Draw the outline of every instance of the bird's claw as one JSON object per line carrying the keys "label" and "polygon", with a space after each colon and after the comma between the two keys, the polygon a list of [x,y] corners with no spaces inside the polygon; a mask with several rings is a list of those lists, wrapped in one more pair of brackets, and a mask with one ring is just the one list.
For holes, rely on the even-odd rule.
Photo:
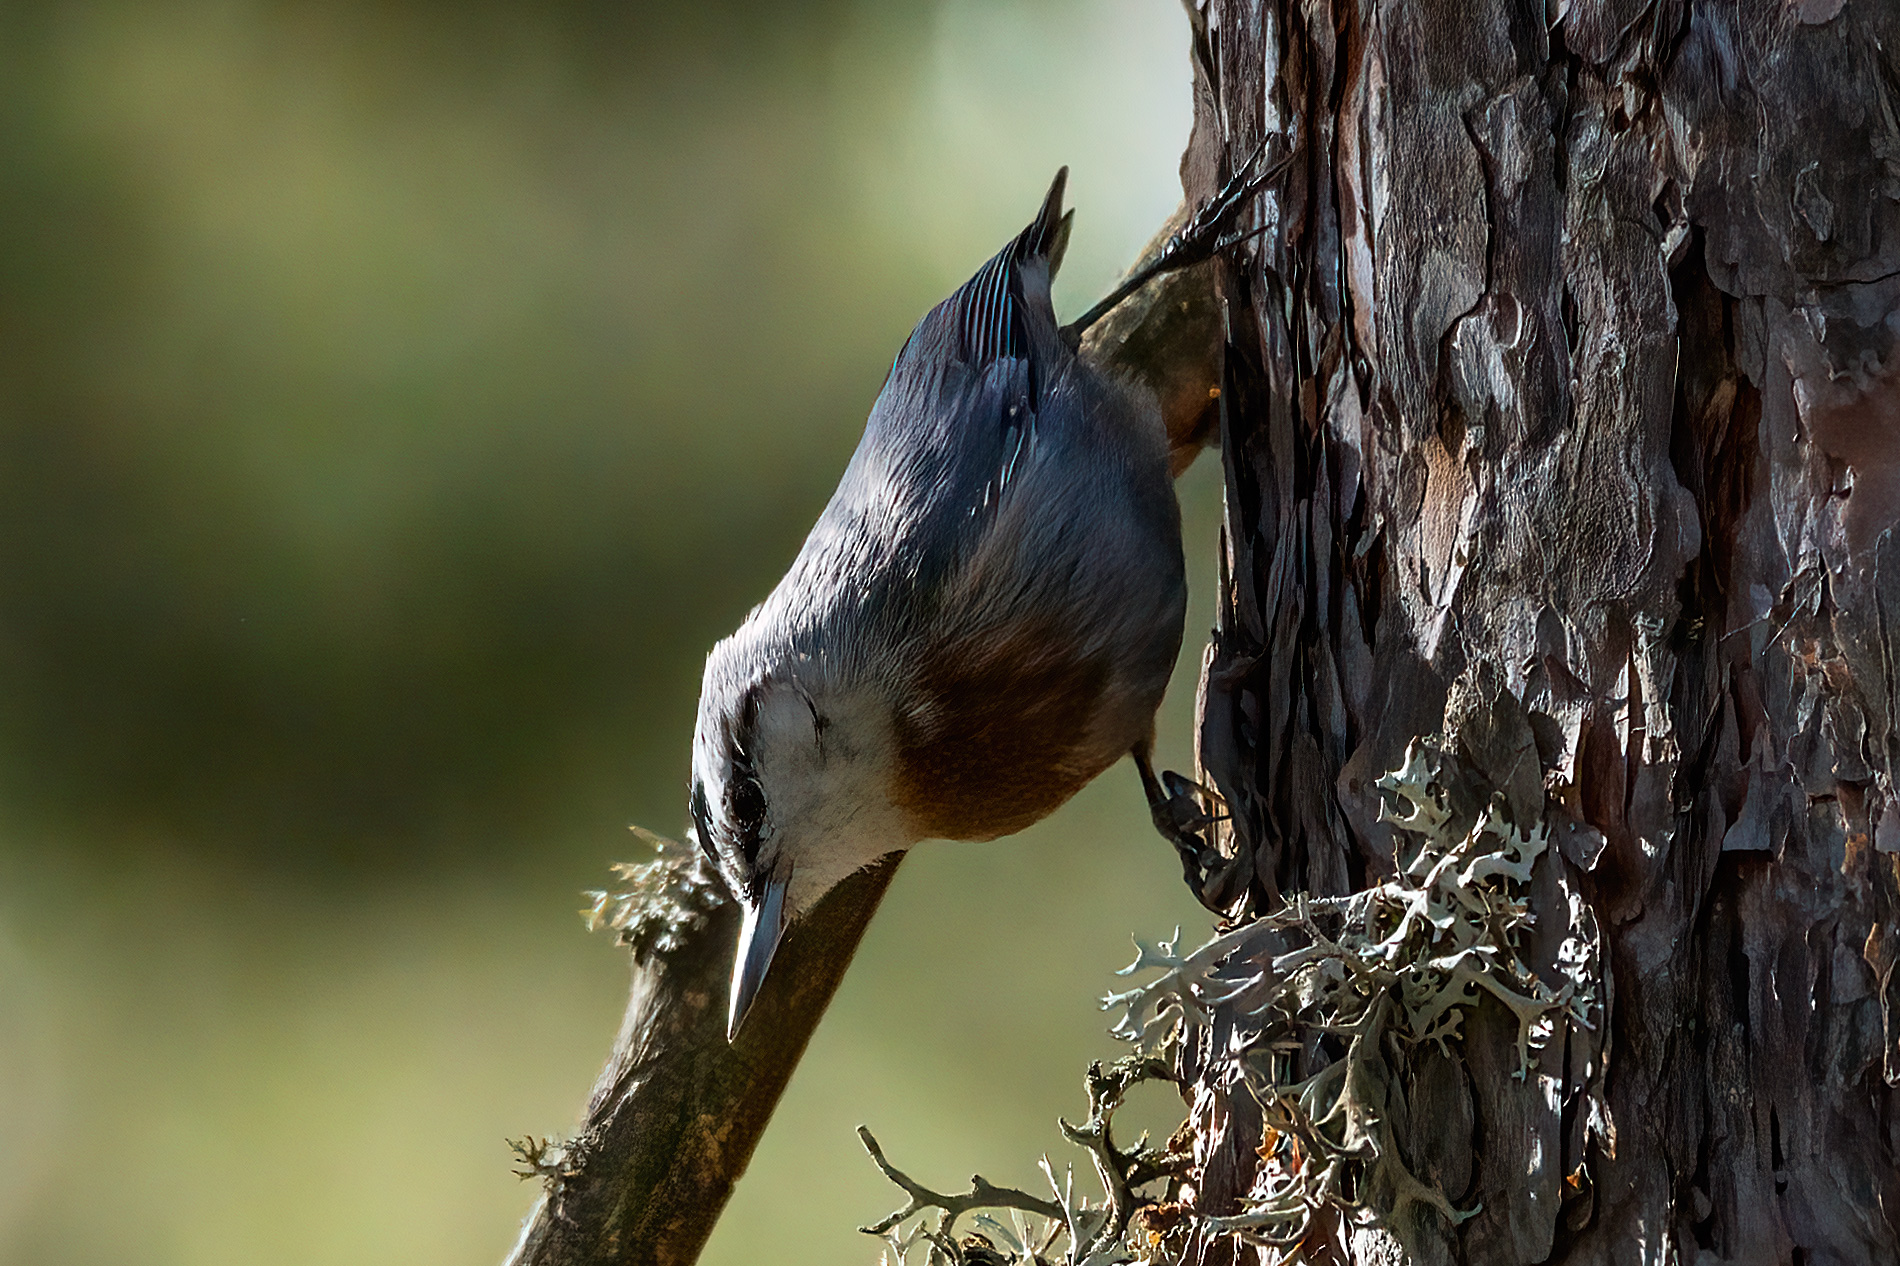
{"label": "bird's claw", "polygon": [[1228,858],[1215,847],[1206,830],[1229,815],[1204,808],[1205,803],[1221,804],[1219,793],[1174,771],[1162,771],[1158,778],[1144,750],[1138,748],[1135,755],[1155,829],[1175,847],[1182,865],[1184,881],[1206,909],[1225,915],[1245,888],[1248,868],[1240,857]]}
{"label": "bird's claw", "polygon": [[1264,140],[1254,154],[1194,215],[1182,229],[1170,237],[1157,259],[1157,265],[1168,271],[1197,264],[1264,231],[1260,229],[1230,231],[1234,218],[1276,176],[1290,164],[1295,151],[1291,145],[1273,161],[1267,161],[1269,142]]}
{"label": "bird's claw", "polygon": [[1079,346],[1083,333],[1156,277],[1204,262],[1223,250],[1264,232],[1264,228],[1230,231],[1234,218],[1268,182],[1289,166],[1296,151],[1289,134],[1283,154],[1271,162],[1266,161],[1268,142],[1263,141],[1259,149],[1215,195],[1206,202],[1180,231],[1172,235],[1155,257],[1130,272],[1110,293],[1061,331],[1072,347]]}

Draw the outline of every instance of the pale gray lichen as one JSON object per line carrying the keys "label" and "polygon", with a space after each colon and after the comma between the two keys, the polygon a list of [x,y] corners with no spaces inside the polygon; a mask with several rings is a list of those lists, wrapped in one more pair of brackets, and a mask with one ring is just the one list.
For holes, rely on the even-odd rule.
{"label": "pale gray lichen", "polygon": [[[1505,803],[1436,739],[1413,742],[1401,767],[1380,779],[1385,814],[1403,842],[1396,874],[1348,897],[1295,896],[1287,905],[1183,953],[1179,939],[1137,943],[1137,958],[1122,974],[1147,978],[1104,1001],[1118,1015],[1113,1032],[1134,1048],[1122,1065],[1159,1069],[1186,1089],[1243,1088],[1260,1108],[1263,1134],[1253,1181],[1238,1210],[1224,1217],[1199,1212],[1185,1133],[1143,1156],[1151,1168],[1138,1170],[1111,1146],[1094,1157],[1107,1198],[1093,1208],[1049,1177],[1061,1207],[1044,1244],[995,1234],[967,1247],[953,1239],[949,1211],[932,1234],[887,1238],[886,1261],[900,1263],[922,1248],[930,1262],[1048,1262],[1051,1245],[1063,1245],[1062,1262],[1178,1262],[1197,1238],[1234,1236],[1261,1247],[1264,1261],[1300,1261],[1302,1244],[1323,1224],[1384,1228],[1404,1243],[1417,1215],[1426,1210],[1454,1223],[1472,1215],[1405,1167],[1389,1115],[1387,1090],[1408,1052],[1430,1045],[1448,1053],[1468,1013],[1488,994],[1516,1019],[1516,1076],[1524,1078],[1561,1019],[1589,1031],[1601,1021],[1599,942],[1590,909],[1561,872],[1546,891],[1563,899],[1544,915],[1567,920],[1566,933],[1541,978],[1523,959],[1524,934],[1534,921],[1527,894],[1538,865],[1561,867],[1543,821],[1513,822]],[[1091,1070],[1091,1118],[1102,1117],[1094,1087],[1100,1069]],[[901,1218],[878,1224],[888,1236]],[[1145,1196],[1143,1184],[1166,1183]]]}
{"label": "pale gray lichen", "polygon": [[[1156,1202],[1139,1194],[1141,1187],[1178,1180],[1192,1162],[1177,1136],[1162,1147],[1149,1147],[1145,1136],[1125,1151],[1112,1142],[1112,1118],[1133,1086],[1149,1080],[1172,1080],[1171,1066],[1150,1058],[1131,1055],[1106,1066],[1097,1061],[1088,1071],[1089,1117],[1079,1126],[1057,1121],[1065,1138],[1088,1151],[1105,1196],[1098,1202],[1077,1191],[1073,1166],[1065,1166],[1060,1179],[1046,1155],[1039,1166],[1050,1191],[1049,1198],[995,1185],[973,1175],[968,1193],[937,1193],[893,1166],[868,1130],[859,1126],[860,1139],[881,1173],[910,1197],[903,1207],[861,1230],[884,1240],[883,1266],[906,1266],[919,1251],[928,1266],[1009,1266],[1013,1263],[1058,1266],[1111,1266],[1129,1260],[1123,1248],[1132,1216]],[[957,1238],[956,1221],[967,1213],[980,1233]],[[1006,1225],[990,1213],[1009,1210],[1013,1224]],[[920,1215],[936,1210],[935,1225]]]}
{"label": "pale gray lichen", "polygon": [[[1209,1027],[1219,1022],[1226,1046],[1209,1054],[1220,1075],[1245,1085],[1261,1108],[1266,1132],[1255,1182],[1237,1214],[1202,1219],[1206,1227],[1292,1254],[1325,1215],[1404,1230],[1396,1215],[1411,1206],[1426,1206],[1454,1223],[1470,1215],[1406,1169],[1384,1108],[1395,1055],[1429,1044],[1447,1050],[1468,1012],[1488,993],[1517,1020],[1516,1075],[1523,1079],[1561,1013],[1588,1030],[1598,1015],[1595,931],[1587,906],[1574,895],[1554,915],[1571,921],[1554,966],[1561,982],[1549,985],[1521,957],[1523,933],[1534,921],[1525,893],[1549,842],[1544,822],[1511,823],[1501,795],[1479,800],[1458,761],[1433,740],[1418,740],[1409,747],[1404,763],[1376,784],[1388,797],[1383,813],[1413,849],[1391,878],[1345,897],[1296,897],[1282,909],[1233,930],[1184,956],[1170,943],[1142,947],[1125,974],[1160,973],[1106,1002],[1121,1013],[1114,1031],[1141,1052],[1208,1048]],[[1322,1067],[1295,1081],[1291,1066],[1300,1052]],[[1344,1049],[1334,1059],[1311,1059],[1323,1041]]]}
{"label": "pale gray lichen", "polygon": [[629,828],[655,852],[653,860],[642,863],[614,863],[610,869],[624,882],[615,890],[593,890],[583,894],[591,903],[581,914],[591,932],[606,928],[615,931],[617,943],[629,947],[637,961],[677,951],[691,932],[703,927],[711,914],[730,898],[721,879],[694,843],[674,840],[637,826]]}

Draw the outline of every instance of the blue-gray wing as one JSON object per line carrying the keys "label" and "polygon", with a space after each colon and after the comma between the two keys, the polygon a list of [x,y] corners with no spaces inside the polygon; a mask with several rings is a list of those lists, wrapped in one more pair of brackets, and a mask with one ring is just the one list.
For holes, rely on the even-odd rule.
{"label": "blue-gray wing", "polygon": [[[1092,412],[1101,395],[1060,335],[1049,297],[1050,278],[1066,244],[1069,220],[1061,209],[1065,172],[1059,173],[1037,217],[967,282],[922,320],[901,350],[868,419],[865,434],[835,494],[773,602],[787,609],[775,626],[792,630],[803,654],[860,656],[899,652],[919,634],[959,617],[941,606],[968,587],[951,584],[978,555],[1007,494],[1063,501],[1075,490],[1050,486],[1058,468],[1101,466],[1072,448],[1094,444]],[[1033,464],[1041,473],[1034,493],[1015,488]],[[1048,513],[1060,520],[1065,508],[1050,503]]]}

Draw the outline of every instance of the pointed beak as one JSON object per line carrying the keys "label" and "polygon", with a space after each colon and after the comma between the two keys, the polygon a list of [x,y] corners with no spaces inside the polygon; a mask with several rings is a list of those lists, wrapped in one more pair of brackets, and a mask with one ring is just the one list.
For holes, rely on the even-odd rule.
{"label": "pointed beak", "polygon": [[735,1039],[760,988],[785,930],[784,901],[789,877],[775,875],[769,879],[757,904],[744,903],[742,927],[739,938],[731,987],[728,1032],[729,1043]]}

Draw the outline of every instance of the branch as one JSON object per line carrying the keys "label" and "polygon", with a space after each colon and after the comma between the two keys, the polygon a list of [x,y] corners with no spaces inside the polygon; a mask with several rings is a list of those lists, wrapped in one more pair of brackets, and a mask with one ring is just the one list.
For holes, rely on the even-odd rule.
{"label": "branch", "polygon": [[528,1173],[545,1184],[506,1266],[689,1266],[697,1257],[742,1172],[898,865],[896,855],[848,879],[791,929],[737,1044],[725,1039],[726,998],[740,916],[696,850],[667,841],[653,864],[625,871],[632,892],[595,900],[635,954],[629,1006],[611,1056],[597,1081],[579,1133],[557,1151],[531,1140],[518,1152]]}
{"label": "branch", "polygon": [[[1152,395],[1159,407],[1169,443],[1171,472],[1178,477],[1206,445],[1218,443],[1219,390],[1224,343],[1221,301],[1215,283],[1215,264],[1210,262],[1154,277],[1085,331],[1078,350],[1083,360]],[[1184,203],[1146,246],[1130,269],[1131,275],[1145,270],[1191,218],[1190,208]]]}

